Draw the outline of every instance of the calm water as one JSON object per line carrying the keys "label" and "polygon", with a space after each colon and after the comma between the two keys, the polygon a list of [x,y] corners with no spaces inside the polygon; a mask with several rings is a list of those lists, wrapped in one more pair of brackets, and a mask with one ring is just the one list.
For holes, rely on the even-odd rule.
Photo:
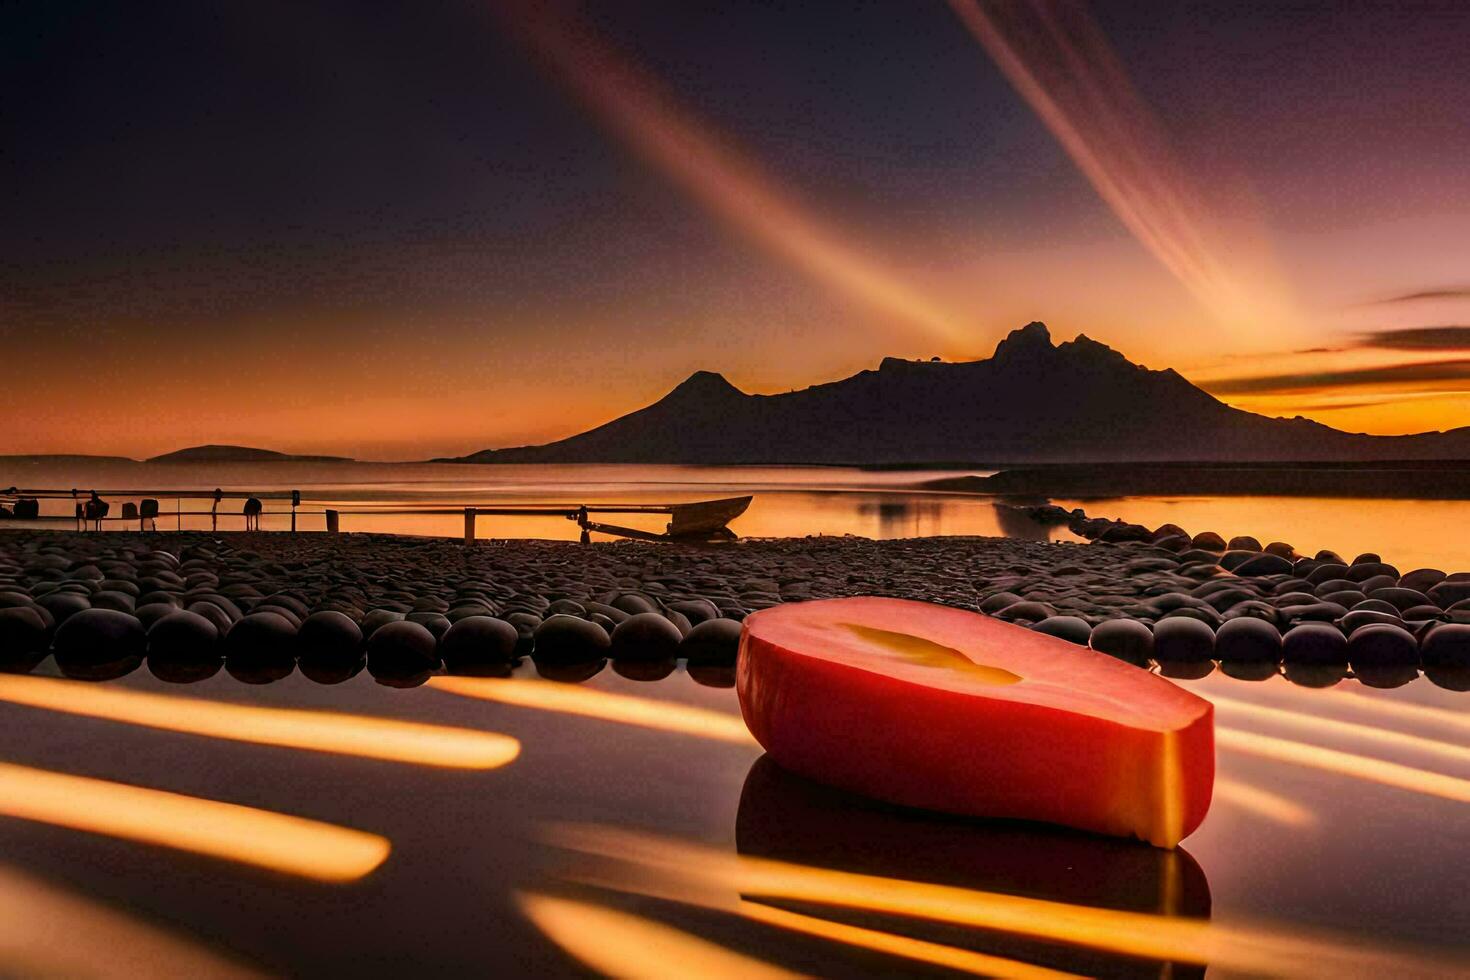
{"label": "calm water", "polygon": [[[1074,540],[1065,529],[1045,529],[995,506],[991,498],[914,491],[912,485],[953,472],[871,471],[844,468],[581,465],[466,466],[422,464],[295,464],[204,466],[130,464],[60,467],[28,466],[0,473],[0,485],[118,489],[223,488],[253,491],[303,490],[302,531],[323,529],[322,508],[360,509],[524,502],[678,502],[754,493],[751,509],[730,526],[742,536],[795,536],[850,533],[875,538],[978,534]],[[1293,543],[1304,554],[1328,547],[1349,557],[1373,550],[1404,569],[1425,566],[1470,570],[1470,502],[1280,497],[1131,497],[1119,499],[1059,500],[1065,507],[1082,506],[1089,514],[1122,518],[1153,526],[1172,521],[1194,532],[1207,529]],[[457,537],[463,534],[462,515],[410,516],[348,514],[342,518],[342,531],[384,531]],[[576,539],[577,526],[562,518],[485,518],[478,523],[480,536]],[[165,512],[160,527],[208,528],[208,518],[170,518]],[[615,522],[661,531],[665,517],[618,517]],[[221,530],[240,528],[239,501],[226,501]],[[268,513],[262,525],[268,529],[289,527],[289,516]],[[52,501],[45,513],[70,514],[71,501]],[[182,509],[209,509],[207,499],[183,501]],[[126,497],[113,497],[115,516]],[[268,510],[280,510],[284,502],[268,501]]]}
{"label": "calm water", "polygon": [[[742,733],[728,675],[667,665],[659,682],[638,682],[601,663],[577,686],[539,679],[528,662],[507,679],[442,678],[408,691],[376,685],[366,672],[330,687],[296,674],[266,686],[243,685],[224,672],[189,686],[162,684],[144,666],[105,684],[58,680],[49,660],[28,677],[0,677],[0,838],[7,858],[0,870],[0,961],[9,972],[81,975],[87,962],[125,968],[133,956],[198,976],[234,962],[289,975],[567,975],[588,959],[613,972],[651,968],[651,950],[668,975],[754,975],[761,964],[823,975],[956,975],[986,956],[1088,975],[1201,976],[1200,965],[1168,964],[1127,944],[1179,942],[1196,952],[1220,929],[1219,946],[1205,956],[1211,975],[1445,975],[1470,969],[1470,811],[1467,698],[1419,680],[1394,690],[1370,690],[1349,679],[1325,690],[1214,675],[1182,684],[1216,701],[1221,742],[1216,800],[1203,826],[1176,852],[1029,825],[946,820],[879,810],[783,776]],[[223,706],[286,708],[353,729],[377,752],[398,748],[400,735],[367,727],[387,718],[516,738],[520,755],[493,768],[468,769],[315,750],[339,746],[340,731],[244,725]],[[91,826],[97,814],[117,814],[116,783],[144,789],[129,805],[136,827]],[[222,823],[185,809],[199,800],[248,807]],[[236,739],[168,730],[180,721],[225,723]],[[340,881],[317,880],[300,862],[334,862]],[[85,776],[48,796],[36,776]],[[389,848],[363,859],[354,830]],[[914,915],[914,900],[934,900],[941,921]],[[273,813],[313,820],[314,838]],[[256,744],[264,736],[300,737],[296,746]],[[447,742],[415,743],[435,758]],[[863,875],[834,879],[820,868]]]}

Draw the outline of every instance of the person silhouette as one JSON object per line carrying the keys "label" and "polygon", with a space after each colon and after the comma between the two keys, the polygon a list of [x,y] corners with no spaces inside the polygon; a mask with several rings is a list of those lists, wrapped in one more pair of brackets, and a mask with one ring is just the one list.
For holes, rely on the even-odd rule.
{"label": "person silhouette", "polygon": [[247,531],[253,530],[260,531],[260,517],[262,510],[262,503],[258,498],[251,496],[245,502],[243,509]]}
{"label": "person silhouette", "polygon": [[217,531],[217,509],[222,500],[223,494],[221,488],[216,488],[213,495],[213,502],[211,506],[211,531]]}
{"label": "person silhouette", "polygon": [[106,516],[110,508],[109,504],[101,498],[94,489],[84,507],[84,521],[93,523],[97,531],[101,531],[101,522]]}

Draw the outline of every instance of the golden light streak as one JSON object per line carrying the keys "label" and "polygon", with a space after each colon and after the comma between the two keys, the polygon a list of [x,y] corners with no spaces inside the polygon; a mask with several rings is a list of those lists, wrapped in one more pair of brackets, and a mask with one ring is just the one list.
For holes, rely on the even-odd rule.
{"label": "golden light streak", "polygon": [[504,766],[519,756],[519,741],[503,734],[333,712],[265,707],[150,693],[118,687],[24,675],[0,675],[0,700],[43,709],[214,738],[437,767],[486,770]]}
{"label": "golden light streak", "polygon": [[1470,733],[1470,713],[1426,705],[1415,704],[1378,697],[1342,688],[1334,693],[1334,697],[1345,702],[1352,708],[1388,716],[1401,720],[1418,723],[1429,723],[1456,728]]}
{"label": "golden light streak", "polygon": [[1254,325],[1266,299],[1259,277],[1263,270],[1232,269],[1233,249],[1217,238],[1218,219],[1205,204],[1185,164],[1176,157],[1163,130],[1132,85],[1106,38],[1080,5],[1065,6],[1045,0],[1011,4],[982,4],[976,0],[948,0],[951,8],[1049,130],[1118,218],[1167,270],[1225,324],[1237,328]]}
{"label": "golden light streak", "polygon": [[1246,810],[1255,816],[1288,826],[1303,827],[1315,825],[1318,819],[1310,810],[1283,796],[1246,783],[1217,776],[1214,784],[1213,795],[1215,800]]}
{"label": "golden light streak", "polygon": [[825,869],[732,854],[715,848],[607,827],[569,824],[551,832],[552,842],[571,850],[631,866],[643,873],[654,872],[697,889],[722,888],[747,896],[796,900],[1005,932],[1148,959],[1191,963],[1265,975],[1322,976],[1438,975],[1470,966],[1407,950],[1359,945],[1347,937],[1243,923],[1227,924],[1207,920],[1123,911]]}
{"label": "golden light streak", "polygon": [[427,685],[444,692],[517,706],[570,714],[668,732],[758,747],[739,715],[692,706],[621,694],[575,685],[521,678],[491,679],[439,675],[430,679]]}
{"label": "golden light streak", "polygon": [[205,855],[326,882],[347,882],[362,878],[382,864],[392,847],[386,838],[366,832],[271,811],[102,780],[0,763],[0,815],[8,816]]}
{"label": "golden light streak", "polygon": [[1260,719],[1325,735],[1355,738],[1373,741],[1389,746],[1447,758],[1459,762],[1470,762],[1470,746],[1454,744],[1374,726],[1328,718],[1239,701],[1231,698],[1213,695],[1208,698],[1217,706],[1237,714],[1252,715]]}
{"label": "golden light streak", "polygon": [[1065,980],[1078,975],[995,956],[881,931],[848,925],[748,901],[739,901],[737,911],[743,918],[839,943],[962,972],[1005,980]]}
{"label": "golden light streak", "polygon": [[264,975],[190,940],[10,868],[0,867],[0,971],[7,976],[40,976],[86,978],[162,978],[184,980],[220,980],[257,977]]}
{"label": "golden light streak", "polygon": [[1429,771],[1357,754],[1239,730],[1216,728],[1216,746],[1275,760],[1378,783],[1386,786],[1470,804],[1470,780]]}
{"label": "golden light streak", "polygon": [[666,925],[602,906],[532,893],[517,894],[517,900],[523,912],[550,940],[588,967],[609,977],[658,980],[670,977],[702,978],[707,977],[782,980],[800,975],[738,953]]}
{"label": "golden light streak", "polygon": [[964,350],[973,341],[961,318],[944,309],[842,239],[841,235],[808,213],[752,161],[718,137],[649,75],[585,27],[558,13],[550,3],[516,3],[513,27],[522,31],[562,82],[637,153],[673,180],[710,211],[768,250],[792,262],[805,273],[881,314],[926,331]]}

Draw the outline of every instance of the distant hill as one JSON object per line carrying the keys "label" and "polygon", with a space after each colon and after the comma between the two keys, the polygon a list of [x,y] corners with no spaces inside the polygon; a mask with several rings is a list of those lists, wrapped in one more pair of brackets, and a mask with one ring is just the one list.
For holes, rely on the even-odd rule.
{"label": "distant hill", "polygon": [[980,464],[1109,461],[1294,461],[1470,459],[1470,428],[1408,436],[1350,434],[1304,418],[1270,418],[1227,406],[1172,370],[1151,370],[1085,335],[1054,345],[1045,324],[1034,322],[1007,335],[989,359],[958,363],[885,359],[878,368],[838,381],[778,395],[746,395],[717,373],[697,371],[658,402],[589,431],[546,445],[483,451],[448,461],[477,463],[574,462],[891,465],[949,460]]}
{"label": "distant hill", "polygon": [[205,445],[182,449],[166,454],[150,458],[145,462],[154,463],[237,463],[286,462],[351,462],[351,458],[325,455],[295,455],[257,448],[227,445]]}

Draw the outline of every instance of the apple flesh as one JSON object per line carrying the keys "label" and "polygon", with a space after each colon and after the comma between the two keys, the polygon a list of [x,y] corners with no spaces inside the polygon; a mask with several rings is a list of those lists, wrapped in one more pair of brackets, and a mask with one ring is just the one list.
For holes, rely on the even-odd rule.
{"label": "apple flesh", "polygon": [[754,736],[779,765],[808,778],[890,803],[962,815],[1040,821],[1172,847],[1199,826],[1210,805],[1214,776],[1213,705],[1158,676],[1069,642],[963,610],[908,600],[853,598],[787,604],[753,613],[743,624],[736,683],[743,717]]}

